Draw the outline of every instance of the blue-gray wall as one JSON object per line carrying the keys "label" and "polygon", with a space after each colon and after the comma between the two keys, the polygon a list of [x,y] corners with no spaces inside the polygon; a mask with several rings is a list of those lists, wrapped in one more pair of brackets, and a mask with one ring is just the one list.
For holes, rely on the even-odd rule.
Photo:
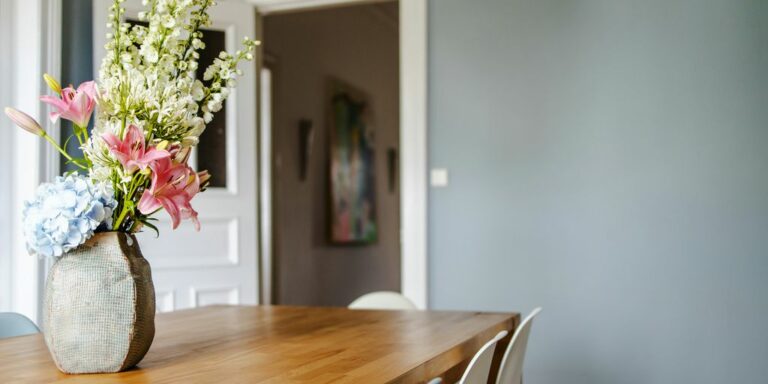
{"label": "blue-gray wall", "polygon": [[527,310],[539,305],[545,307],[533,330],[526,366],[525,383],[765,383],[768,377],[768,0],[499,0],[495,1],[433,0],[429,4],[429,95],[430,99],[429,154],[431,166],[449,168],[451,185],[430,191],[430,300],[434,309]]}

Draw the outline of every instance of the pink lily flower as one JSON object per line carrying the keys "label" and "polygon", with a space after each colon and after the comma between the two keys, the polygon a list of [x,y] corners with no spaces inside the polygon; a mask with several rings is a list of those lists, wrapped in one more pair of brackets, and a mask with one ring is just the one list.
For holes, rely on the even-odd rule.
{"label": "pink lily flower", "polygon": [[123,166],[126,172],[131,173],[139,169],[144,170],[154,162],[161,159],[170,157],[170,153],[165,150],[159,150],[153,147],[146,149],[144,132],[132,123],[127,129],[124,140],[120,140],[117,136],[109,132],[103,134],[102,138],[107,144],[111,153],[118,159]]}
{"label": "pink lily flower", "polygon": [[96,105],[96,101],[97,93],[94,80],[82,83],[78,86],[77,90],[70,86],[61,90],[61,98],[47,95],[41,96],[40,100],[51,105],[58,110],[50,113],[50,118],[53,123],[57,122],[60,117],[71,121],[76,125],[80,127],[87,127],[92,113]]}
{"label": "pink lily flower", "polygon": [[200,190],[200,176],[185,164],[175,163],[169,158],[162,158],[151,164],[152,174],[152,182],[150,188],[145,190],[138,204],[139,212],[148,215],[161,208],[165,209],[171,217],[173,230],[177,228],[183,219],[189,219],[193,221],[196,231],[201,230],[197,212],[191,206],[190,201]]}

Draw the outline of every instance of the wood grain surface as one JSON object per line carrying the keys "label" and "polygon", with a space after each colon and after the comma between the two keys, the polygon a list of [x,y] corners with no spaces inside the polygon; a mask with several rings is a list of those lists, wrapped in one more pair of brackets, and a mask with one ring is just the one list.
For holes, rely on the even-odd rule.
{"label": "wood grain surface", "polygon": [[139,366],[129,371],[116,374],[82,375],[66,375],[57,370],[48,353],[42,335],[33,335],[0,340],[0,383],[46,383],[59,381],[69,383],[390,383],[420,383],[439,376],[455,381],[476,351],[488,340],[501,330],[513,330],[519,323],[519,314],[428,311],[374,311],[319,307],[251,306],[213,306],[158,315],[156,321],[157,333],[151,349]]}

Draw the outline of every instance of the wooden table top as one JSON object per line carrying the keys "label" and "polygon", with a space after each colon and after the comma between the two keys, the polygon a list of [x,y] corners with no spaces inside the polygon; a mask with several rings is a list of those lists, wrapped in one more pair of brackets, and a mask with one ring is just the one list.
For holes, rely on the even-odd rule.
{"label": "wooden table top", "polygon": [[513,330],[519,323],[519,315],[469,312],[419,311],[382,311],[350,310],[343,308],[267,306],[214,306],[162,314],[156,317],[156,336],[150,351],[137,368],[119,374],[67,375],[58,371],[51,359],[41,334],[0,340],[0,383],[44,383],[61,381],[71,383],[386,383],[416,383],[445,374],[455,378],[479,348],[501,330]]}

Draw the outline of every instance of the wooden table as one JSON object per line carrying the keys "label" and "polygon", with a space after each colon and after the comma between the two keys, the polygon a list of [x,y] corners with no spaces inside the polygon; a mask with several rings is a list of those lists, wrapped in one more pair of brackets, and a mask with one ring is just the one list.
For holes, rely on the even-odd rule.
{"label": "wooden table", "polygon": [[152,348],[137,368],[123,373],[102,375],[67,375],[58,371],[51,360],[41,334],[0,340],[0,383],[44,383],[60,381],[71,383],[387,383],[418,383],[440,376],[454,381],[459,378],[469,360],[484,343],[501,330],[513,330],[519,323],[519,315],[465,312],[409,311],[369,311],[338,308],[267,306],[215,306],[157,315],[157,332]]}

